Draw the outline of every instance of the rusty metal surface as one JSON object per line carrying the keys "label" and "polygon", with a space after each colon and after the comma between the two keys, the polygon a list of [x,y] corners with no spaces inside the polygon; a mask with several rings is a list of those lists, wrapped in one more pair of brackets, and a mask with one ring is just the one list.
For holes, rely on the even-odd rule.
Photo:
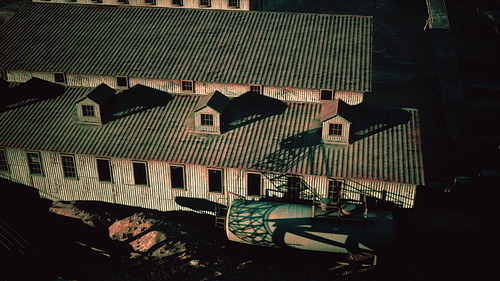
{"label": "rusty metal surface", "polygon": [[321,89],[367,92],[371,90],[372,17],[354,16],[319,14],[305,14],[214,10],[126,7],[75,5],[62,5],[46,3],[28,3],[0,28],[0,69],[38,71],[183,80]]}
{"label": "rusty metal surface", "polygon": [[[60,96],[43,99],[12,100],[0,114],[0,147],[59,152],[130,159],[192,164],[207,166],[344,178],[417,184],[424,183],[419,130],[418,111],[410,109],[391,109],[371,108],[360,105],[350,108],[356,112],[351,131],[351,144],[339,146],[321,144],[320,120],[321,104],[313,103],[286,103],[263,96],[242,96],[232,99],[226,107],[221,135],[206,135],[194,132],[194,110],[201,97],[193,95],[173,95],[141,86],[137,86],[114,96],[114,107],[108,110],[101,127],[77,124],[75,103],[89,92],[87,88],[69,88]],[[41,96],[38,86],[30,96]]]}

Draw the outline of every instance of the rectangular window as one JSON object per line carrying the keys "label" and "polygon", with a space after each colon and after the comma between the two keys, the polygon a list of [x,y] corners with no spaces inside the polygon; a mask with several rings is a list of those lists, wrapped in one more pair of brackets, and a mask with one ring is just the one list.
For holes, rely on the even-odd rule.
{"label": "rectangular window", "polygon": [[329,124],[329,135],[333,135],[340,136],[342,135],[342,124]]}
{"label": "rectangular window", "polygon": [[135,185],[143,185],[147,186],[148,184],[147,164],[144,162],[133,162],[133,166],[134,182]]}
{"label": "rectangular window", "polygon": [[57,83],[66,83],[66,77],[65,73],[56,73],[58,72],[54,73],[54,81]]}
{"label": "rectangular window", "polygon": [[145,3],[151,5],[156,5],[156,0],[145,0]]}
{"label": "rectangular window", "polygon": [[250,85],[250,92],[255,94],[259,94],[260,96],[261,92],[261,86],[259,85]]}
{"label": "rectangular window", "polygon": [[201,125],[204,126],[213,126],[214,124],[214,116],[210,114],[201,114]]}
{"label": "rectangular window", "polygon": [[239,0],[229,0],[229,7],[231,7],[238,8],[239,6]]}
{"label": "rectangular window", "polygon": [[183,0],[172,0],[172,4],[176,5],[183,6]]}
{"label": "rectangular window", "polygon": [[63,172],[65,178],[73,178],[77,179],[77,175],[76,166],[74,158],[74,156],[70,155],[62,155],[61,158],[62,162],[62,166]]}
{"label": "rectangular window", "polygon": [[182,81],[182,89],[183,91],[194,92],[194,88],[193,81]]}
{"label": "rectangular window", "polygon": [[27,152],[28,162],[30,173],[30,174],[35,175],[42,175],[43,177],[43,171],[41,159],[40,154],[37,152]]}
{"label": "rectangular window", "polygon": [[340,198],[340,193],[342,185],[342,181],[335,180],[333,179],[329,179],[328,182],[328,197],[331,201],[333,203],[338,203]]}
{"label": "rectangular window", "polygon": [[321,90],[320,95],[320,100],[333,100],[334,97],[333,92],[332,90]]}
{"label": "rectangular window", "polygon": [[98,173],[99,181],[104,182],[112,182],[112,177],[110,161],[107,159],[96,159]]}
{"label": "rectangular window", "polygon": [[1,68],[0,69],[0,78],[5,79],[3,80],[7,80],[7,75],[5,69]]}
{"label": "rectangular window", "polygon": [[200,6],[210,7],[211,5],[211,0],[200,0]]}
{"label": "rectangular window", "polygon": [[262,181],[261,174],[257,173],[247,173],[247,195],[250,196],[258,196],[262,195]]}
{"label": "rectangular window", "polygon": [[102,3],[103,0],[91,0],[91,2],[96,3]]}
{"label": "rectangular window", "polygon": [[94,106],[88,105],[82,105],[82,113],[84,117],[89,116],[94,117],[95,115]]}
{"label": "rectangular window", "polygon": [[118,0],[118,3],[127,4],[129,4],[129,0]]}
{"label": "rectangular window", "polygon": [[287,179],[287,190],[285,196],[286,198],[293,199],[299,199],[302,188],[302,179],[298,176],[288,176]]}
{"label": "rectangular window", "polygon": [[119,87],[128,87],[128,78],[126,77],[116,77],[117,85]]}
{"label": "rectangular window", "polygon": [[182,166],[170,166],[171,186],[175,189],[185,189],[184,178],[184,167]]}
{"label": "rectangular window", "polygon": [[7,160],[6,153],[4,149],[0,149],[0,171],[4,172],[8,172],[9,170],[8,162]]}
{"label": "rectangular window", "polygon": [[223,183],[222,170],[218,169],[208,169],[208,178],[209,188],[209,192],[213,192],[222,193],[223,191]]}

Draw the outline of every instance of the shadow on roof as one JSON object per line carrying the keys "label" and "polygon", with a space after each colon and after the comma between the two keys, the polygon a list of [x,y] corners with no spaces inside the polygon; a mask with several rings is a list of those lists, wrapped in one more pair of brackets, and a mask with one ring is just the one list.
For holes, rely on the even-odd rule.
{"label": "shadow on roof", "polygon": [[1,111],[7,111],[42,101],[56,98],[63,94],[66,90],[65,86],[37,78],[31,78],[30,80],[17,86],[7,89],[6,94],[1,98],[0,105]]}
{"label": "shadow on roof", "polygon": [[226,108],[223,117],[224,122],[223,131],[226,132],[242,127],[269,117],[283,113],[288,106],[282,101],[261,95],[249,92],[244,94],[231,100]]}
{"label": "shadow on roof", "polygon": [[352,106],[353,119],[350,139],[350,143],[352,143],[390,129],[399,125],[406,124],[410,121],[411,113],[404,109],[396,108],[382,108],[370,107],[360,104],[362,105]]}
{"label": "shadow on roof", "polygon": [[103,106],[103,110],[105,115],[104,122],[107,123],[112,122],[125,117],[149,110],[156,107],[167,105],[173,98],[169,93],[141,85],[136,85],[131,88],[113,96],[107,100]]}

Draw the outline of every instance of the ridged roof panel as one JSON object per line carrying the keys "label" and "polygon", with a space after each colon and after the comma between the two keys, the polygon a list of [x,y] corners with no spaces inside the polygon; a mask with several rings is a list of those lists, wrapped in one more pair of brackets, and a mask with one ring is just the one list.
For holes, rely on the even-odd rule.
{"label": "ridged roof panel", "polygon": [[102,6],[80,5],[56,5],[48,3],[28,3],[0,28],[0,67],[7,69],[74,73],[199,81],[307,88],[317,88],[366,92],[371,90],[372,17],[357,16],[212,10]]}
{"label": "ridged roof panel", "polygon": [[201,97],[193,95],[175,95],[143,93],[146,87],[138,86],[114,96],[115,106],[109,111],[102,126],[81,125],[76,122],[75,103],[87,94],[88,88],[70,88],[61,96],[27,102],[13,101],[0,114],[0,147],[8,147],[131,159],[197,164],[215,167],[239,168],[356,179],[366,179],[417,184],[423,184],[423,172],[417,111],[409,109],[386,109],[357,106],[352,108],[356,113],[356,119],[352,122],[351,145],[325,145],[320,142],[321,114],[321,104],[307,103],[285,103],[264,97],[258,98],[241,96],[230,101],[226,109],[222,135],[205,135],[194,132],[194,110]]}

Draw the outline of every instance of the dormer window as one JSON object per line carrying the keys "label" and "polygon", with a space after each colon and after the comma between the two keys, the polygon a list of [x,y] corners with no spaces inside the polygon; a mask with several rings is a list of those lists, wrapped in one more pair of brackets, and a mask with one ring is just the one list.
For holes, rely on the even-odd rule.
{"label": "dormer window", "polygon": [[128,81],[128,77],[116,77],[117,86],[120,87],[127,87],[127,89],[129,85]]}
{"label": "dormer window", "polygon": [[85,117],[95,117],[95,113],[94,106],[90,105],[82,105],[82,115]]}
{"label": "dormer window", "polygon": [[66,77],[65,73],[61,73],[57,72],[55,73],[54,74],[54,81],[57,83],[61,83],[66,84]]}
{"label": "dormer window", "polygon": [[182,91],[189,92],[194,92],[194,85],[193,81],[181,81]]}
{"label": "dormer window", "polygon": [[320,90],[320,100],[323,101],[330,101],[334,99],[334,95],[332,90]]}
{"label": "dormer window", "polygon": [[221,134],[221,117],[226,107],[229,102],[229,98],[217,91],[216,91],[211,94],[202,97],[199,101],[195,108],[194,116],[195,122],[194,126],[196,131],[204,133],[212,133]]}
{"label": "dormer window", "polygon": [[258,95],[262,94],[262,86],[258,85],[250,85],[250,92],[256,94],[260,94]]}
{"label": "dormer window", "polygon": [[214,115],[210,114],[200,114],[201,118],[201,126],[214,126]]}
{"label": "dormer window", "polygon": [[352,117],[352,111],[351,107],[340,99],[334,99],[334,101],[327,103],[323,104],[322,109],[320,121],[322,122],[322,140],[324,143],[337,144],[349,144],[350,129]]}
{"label": "dormer window", "polygon": [[101,84],[90,92],[89,94],[77,102],[76,106],[78,122],[83,124],[102,125],[103,121],[102,119],[102,115],[103,106],[115,92],[115,90],[105,84]]}
{"label": "dormer window", "polygon": [[342,134],[342,124],[338,124],[334,123],[335,124],[329,124],[329,135],[332,136],[341,136]]}

